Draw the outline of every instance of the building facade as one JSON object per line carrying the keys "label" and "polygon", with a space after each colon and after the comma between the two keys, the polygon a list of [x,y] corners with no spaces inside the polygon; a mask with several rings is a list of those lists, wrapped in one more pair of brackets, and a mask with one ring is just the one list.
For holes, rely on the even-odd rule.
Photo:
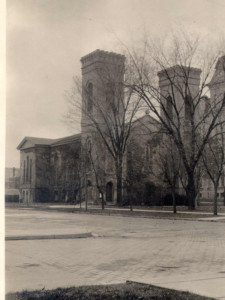
{"label": "building facade", "polygon": [[80,149],[81,139],[80,134],[60,139],[48,139],[29,137],[24,138],[17,148],[20,152],[20,195],[21,201],[28,204],[35,202],[46,202],[50,201],[54,202],[69,201],[76,201],[79,188],[79,177]]}

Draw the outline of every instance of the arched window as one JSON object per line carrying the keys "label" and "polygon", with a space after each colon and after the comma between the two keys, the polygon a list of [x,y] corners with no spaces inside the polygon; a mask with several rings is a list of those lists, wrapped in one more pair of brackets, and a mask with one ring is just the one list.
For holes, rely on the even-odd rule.
{"label": "arched window", "polygon": [[92,149],[92,145],[90,140],[87,140],[87,149],[88,153],[92,154],[91,153]]}
{"label": "arched window", "polygon": [[151,171],[152,167],[152,148],[150,144],[148,142],[145,147],[145,153],[146,167],[148,167]]}
{"label": "arched window", "polygon": [[167,117],[170,119],[172,119],[172,97],[169,95],[166,99],[166,107]]}
{"label": "arched window", "polygon": [[112,82],[108,82],[106,85],[106,103],[108,104],[112,104],[114,103],[115,93],[115,87],[113,83]]}
{"label": "arched window", "polygon": [[86,159],[87,169],[90,170],[92,161],[92,147],[91,140],[89,139],[87,139],[86,144],[86,151],[87,151],[86,155]]}
{"label": "arched window", "polygon": [[192,98],[190,96],[186,96],[185,99],[185,119],[186,121],[190,121],[191,120],[192,106]]}
{"label": "arched window", "polygon": [[92,112],[93,108],[93,84],[91,83],[89,83],[87,87],[87,110],[90,114]]}

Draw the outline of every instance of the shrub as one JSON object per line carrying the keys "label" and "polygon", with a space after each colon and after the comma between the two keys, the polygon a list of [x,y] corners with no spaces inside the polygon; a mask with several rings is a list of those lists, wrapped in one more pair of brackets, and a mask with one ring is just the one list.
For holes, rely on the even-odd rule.
{"label": "shrub", "polygon": [[[176,205],[181,206],[187,206],[188,204],[188,200],[186,196],[185,195],[181,195],[176,193],[175,196]],[[173,204],[173,200],[172,195],[171,193],[167,193],[162,199],[163,205],[168,206],[172,206]]]}

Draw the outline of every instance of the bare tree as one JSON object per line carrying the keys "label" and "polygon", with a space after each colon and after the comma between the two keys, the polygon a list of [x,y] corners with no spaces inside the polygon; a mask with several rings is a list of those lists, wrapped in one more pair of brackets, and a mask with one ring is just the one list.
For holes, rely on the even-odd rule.
{"label": "bare tree", "polygon": [[[127,88],[124,80],[124,69],[122,66],[116,73],[117,77],[113,72],[104,68],[104,72],[101,70],[95,74],[97,78],[96,83],[92,88],[81,83],[81,82],[78,78],[74,79],[74,86],[66,95],[68,103],[68,113],[66,116],[66,121],[70,124],[77,123],[77,111],[83,118],[83,126],[86,136],[91,136],[95,140],[99,138],[104,146],[106,151],[112,159],[113,163],[111,167],[112,172],[114,169],[117,183],[117,203],[122,204],[123,169],[125,161],[124,160],[127,144],[130,134],[133,122],[140,106],[141,99],[140,96],[136,97],[133,97],[133,88]],[[98,95],[93,94],[93,90],[98,90]],[[101,100],[106,98],[106,101]],[[92,158],[94,162],[93,155]]]}
{"label": "bare tree", "polygon": [[215,131],[213,136],[209,139],[207,144],[204,150],[202,157],[203,164],[207,175],[208,175],[213,184],[214,190],[214,215],[217,215],[217,206],[218,190],[219,182],[221,178],[224,173],[225,155],[225,130],[224,126],[220,125],[222,126],[217,127]]}
{"label": "bare tree", "polygon": [[87,152],[87,160],[89,160],[89,165],[91,165],[92,171],[93,169],[96,185],[101,203],[102,209],[104,209],[105,205],[105,170],[102,166],[99,160],[99,158],[98,156],[94,156],[90,148]]}
{"label": "bare tree", "polygon": [[[134,122],[131,135],[129,139],[127,150],[127,170],[126,179],[125,179],[128,191],[128,197],[131,203],[130,207],[132,208],[132,202],[134,199],[136,203],[142,203],[144,202],[150,204],[157,203],[157,200],[151,198],[155,198],[153,194],[153,186],[155,186],[155,183],[159,185],[162,183],[154,174],[156,171],[155,158],[157,155],[157,149],[160,143],[161,136],[158,127],[159,123],[153,118],[149,115],[149,111],[145,110],[145,115],[139,118]],[[149,189],[151,185],[152,189]]]}
{"label": "bare tree", "polygon": [[169,137],[165,136],[163,139],[163,144],[161,143],[160,147],[158,150],[158,154],[156,159],[155,162],[157,166],[157,173],[154,175],[162,180],[171,193],[173,202],[173,212],[175,213],[177,212],[176,203],[176,192],[179,187],[179,179],[181,174],[182,162],[173,141],[169,135]]}
{"label": "bare tree", "polygon": [[[197,193],[197,186],[195,180],[199,162],[202,156],[206,145],[214,129],[224,122],[218,119],[225,105],[225,100],[221,94],[218,94],[206,104],[206,96],[212,88],[212,85],[208,86],[215,64],[218,59],[218,55],[212,55],[204,52],[201,46],[201,42],[198,38],[194,39],[183,33],[178,37],[174,36],[168,41],[161,43],[149,42],[145,40],[142,52],[134,50],[128,52],[130,71],[130,85],[139,97],[143,99],[153,115],[158,119],[161,124],[162,130],[167,136],[171,137],[181,158],[187,180],[184,188],[189,202],[189,209],[195,208],[195,201]],[[205,129],[204,137],[201,133],[202,130],[203,125]],[[157,74],[159,78],[159,84],[158,86]]]}

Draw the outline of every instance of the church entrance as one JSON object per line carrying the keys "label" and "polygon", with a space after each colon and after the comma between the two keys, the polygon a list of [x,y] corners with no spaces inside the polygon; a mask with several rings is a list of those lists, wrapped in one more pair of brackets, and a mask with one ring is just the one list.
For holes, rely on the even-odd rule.
{"label": "church entrance", "polygon": [[111,181],[107,183],[106,186],[106,201],[109,202],[113,202],[113,184]]}

